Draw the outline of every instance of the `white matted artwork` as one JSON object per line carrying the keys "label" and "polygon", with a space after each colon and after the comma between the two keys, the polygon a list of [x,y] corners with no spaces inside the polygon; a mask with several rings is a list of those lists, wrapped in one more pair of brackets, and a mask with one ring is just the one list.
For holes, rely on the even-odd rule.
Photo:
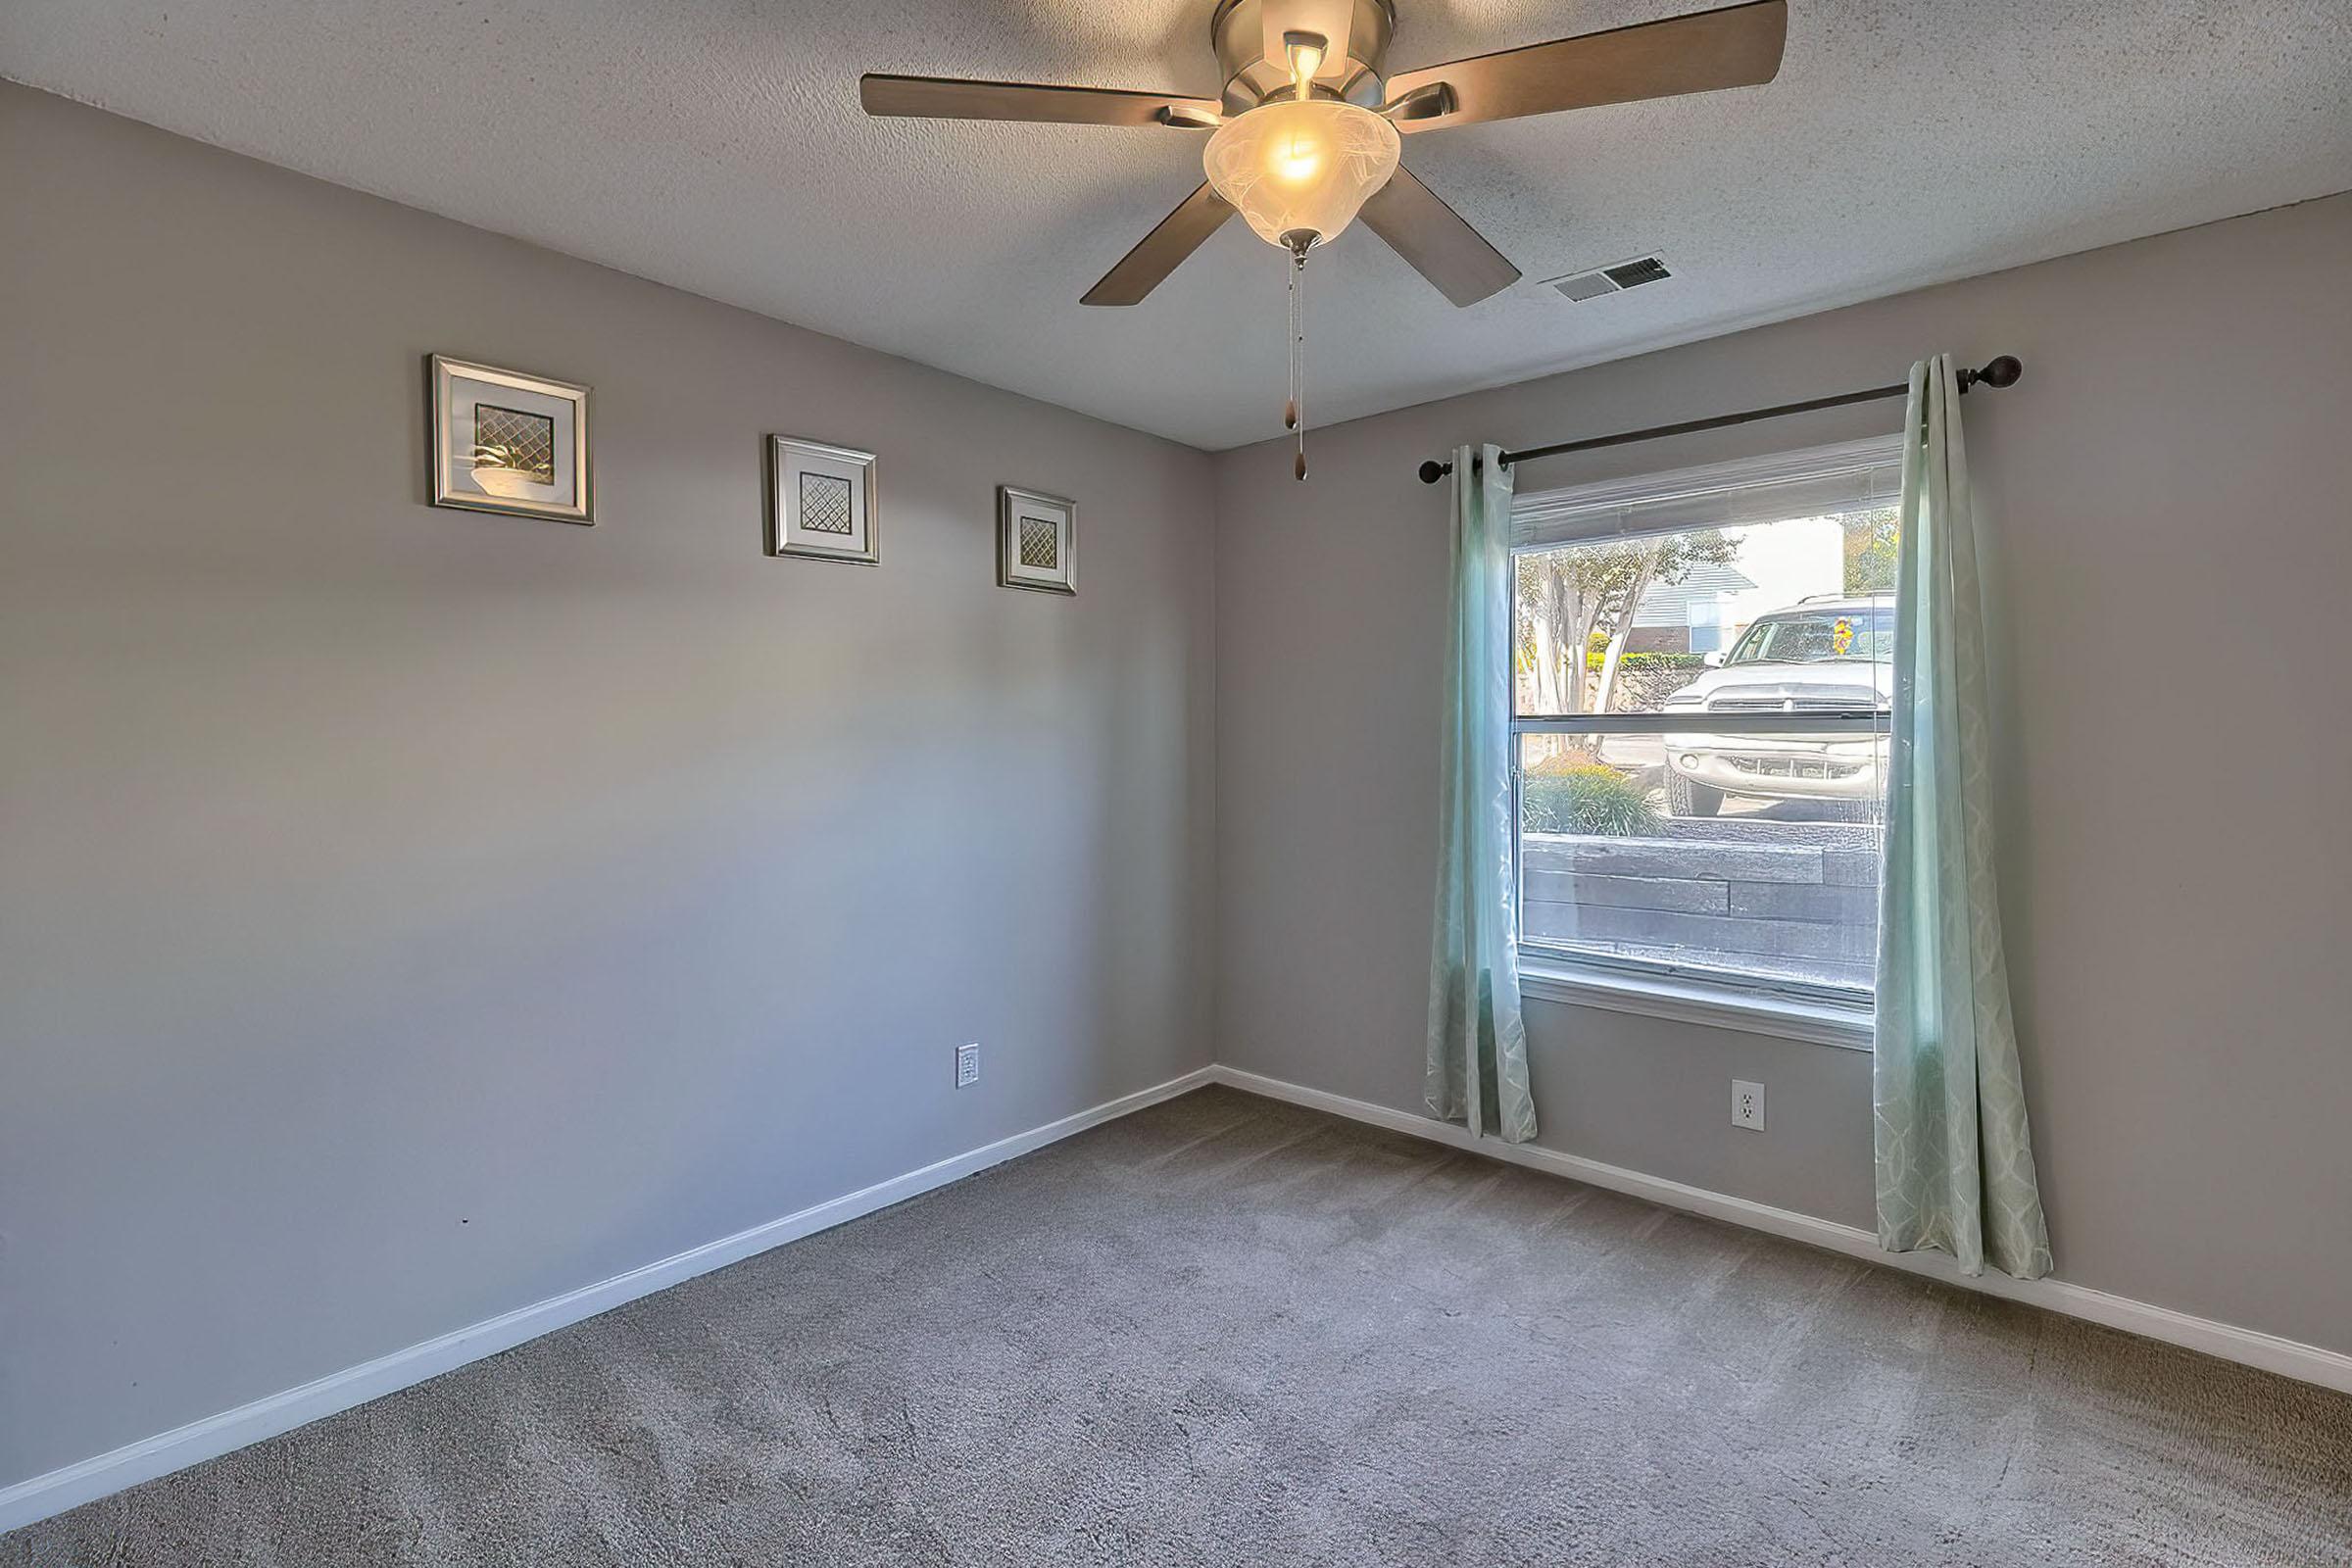
{"label": "white matted artwork", "polygon": [[1002,586],[1069,595],[1075,594],[1075,502],[1006,484],[999,489],[998,581]]}
{"label": "white matted artwork", "polygon": [[770,554],[872,564],[879,564],[874,454],[780,435],[770,437]]}
{"label": "white matted artwork", "polygon": [[434,356],[429,359],[429,387],[432,406],[431,499],[432,505],[589,524],[593,523],[587,386]]}

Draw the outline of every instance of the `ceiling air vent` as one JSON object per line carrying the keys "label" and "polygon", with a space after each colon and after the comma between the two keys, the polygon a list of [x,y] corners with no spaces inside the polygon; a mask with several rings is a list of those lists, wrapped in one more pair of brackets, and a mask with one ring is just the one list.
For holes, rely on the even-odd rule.
{"label": "ceiling air vent", "polygon": [[1648,256],[1549,280],[1549,284],[1571,301],[1585,301],[1665,279],[1674,275],[1658,257]]}
{"label": "ceiling air vent", "polygon": [[1603,274],[1620,289],[1627,289],[1667,278],[1672,274],[1659,259],[1652,256],[1602,269]]}

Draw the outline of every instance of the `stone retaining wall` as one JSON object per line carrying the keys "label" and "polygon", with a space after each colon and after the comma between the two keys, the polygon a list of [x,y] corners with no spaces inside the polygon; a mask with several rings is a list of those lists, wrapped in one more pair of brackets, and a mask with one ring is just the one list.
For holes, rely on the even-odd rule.
{"label": "stone retaining wall", "polygon": [[1711,841],[1696,833],[1676,838],[1620,838],[1529,834],[1523,841],[1525,937],[1532,941],[1568,940],[1632,956],[1673,957],[1839,984],[1870,983],[1875,957],[1880,853],[1854,845]]}

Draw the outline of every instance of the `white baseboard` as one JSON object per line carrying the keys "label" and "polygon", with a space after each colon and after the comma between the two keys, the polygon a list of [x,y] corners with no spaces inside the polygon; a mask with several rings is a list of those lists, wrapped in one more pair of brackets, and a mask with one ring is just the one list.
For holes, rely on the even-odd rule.
{"label": "white baseboard", "polygon": [[1,1489],[0,1534],[122,1489],[201,1462],[415,1384],[773,1248],[855,1219],[1211,1082],[1211,1069],[1203,1068],[1048,1124],[595,1283]]}
{"label": "white baseboard", "polygon": [[1931,1252],[1886,1253],[1870,1231],[1530,1145],[1511,1145],[1419,1114],[1304,1087],[1219,1064],[1209,1070],[1213,1081],[1244,1091],[1316,1109],[1582,1182],[2117,1329],[2335,1390],[2352,1394],[2352,1355],[2200,1317],[2051,1278],[2022,1282],[1991,1270],[1974,1277],[1963,1274],[1946,1254]]}
{"label": "white baseboard", "polygon": [[1530,1145],[1510,1146],[1421,1115],[1217,1064],[705,1245],[0,1490],[0,1533],[336,1413],[778,1246],[867,1214],[1211,1082],[1363,1122],[2140,1335],[2352,1394],[2352,1356],[2052,1279],[2023,1282],[1995,1273],[1968,1278],[1939,1253],[1885,1253],[1869,1231]]}

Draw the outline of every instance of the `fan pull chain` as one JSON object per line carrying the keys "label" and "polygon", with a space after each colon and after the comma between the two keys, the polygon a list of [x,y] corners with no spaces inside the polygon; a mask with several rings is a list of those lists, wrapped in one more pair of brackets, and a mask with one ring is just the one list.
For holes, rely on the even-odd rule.
{"label": "fan pull chain", "polygon": [[1294,250],[1294,263],[1290,282],[1290,400],[1286,410],[1286,425],[1296,432],[1297,450],[1294,468],[1295,478],[1302,481],[1308,472],[1304,452],[1304,426],[1302,417],[1304,322],[1303,280],[1308,246],[1301,244]]}
{"label": "fan pull chain", "polygon": [[1289,381],[1287,385],[1284,417],[1286,430],[1296,430],[1298,420],[1298,385],[1297,346],[1298,331],[1298,305],[1297,271],[1296,267],[1288,280],[1287,295],[1287,343]]}

